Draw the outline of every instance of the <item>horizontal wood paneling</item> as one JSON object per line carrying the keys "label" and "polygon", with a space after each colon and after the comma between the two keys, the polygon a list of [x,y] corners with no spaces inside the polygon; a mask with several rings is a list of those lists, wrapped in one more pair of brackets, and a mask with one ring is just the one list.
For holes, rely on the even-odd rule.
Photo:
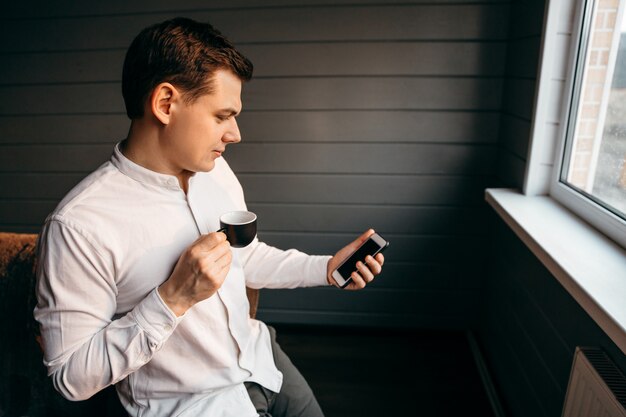
{"label": "horizontal wood paneling", "polygon": [[506,149],[502,148],[498,150],[497,159],[497,172],[502,182],[502,186],[509,187],[516,187],[521,190],[524,179],[524,175],[526,167],[526,160]]}
{"label": "horizontal wood paneling", "polygon": [[534,35],[527,37],[523,37],[519,39],[514,39],[510,41],[509,46],[510,50],[515,52],[507,55],[507,67],[509,70],[507,75],[511,77],[534,79],[536,78],[538,69],[539,53],[541,42],[541,35]]}
{"label": "horizontal wood paneling", "polygon": [[[563,381],[557,381],[550,368],[554,364],[548,364],[541,354],[542,344],[549,342],[538,338],[539,333],[533,333],[527,323],[532,320],[532,316],[524,316],[525,309],[521,310],[516,306],[511,306],[513,310],[507,317],[507,323],[510,327],[507,333],[507,339],[514,348],[517,356],[524,365],[524,373],[527,379],[532,382],[532,390],[546,416],[558,415],[563,405],[553,399],[564,398],[565,389],[559,384]],[[511,298],[510,302],[517,304],[528,304],[530,300]],[[565,354],[561,358],[560,362],[566,361],[569,355]],[[566,372],[569,373],[571,366],[571,361],[569,361]]]}
{"label": "horizontal wood paneling", "polygon": [[18,200],[12,201],[3,201],[0,205],[0,219],[11,219],[11,222],[18,225],[42,225],[47,215],[55,208],[59,201],[51,200],[37,200],[33,201],[29,200]]}
{"label": "horizontal wood paneling", "polygon": [[[496,112],[416,111],[348,111],[327,110],[323,111],[262,111],[248,112],[246,108],[239,118],[239,125],[244,143],[269,141],[274,142],[406,142],[477,143],[496,143],[500,114]],[[114,114],[54,115],[21,115],[17,117],[0,117],[0,144],[54,144],[114,143],[126,136],[130,124],[124,113]]]}
{"label": "horizontal wood paneling", "polygon": [[297,142],[301,141],[322,142],[430,142],[453,143],[495,143],[497,140],[499,112],[445,111],[398,111],[394,110],[382,111],[372,110],[364,111],[334,110],[332,111],[300,111],[296,112],[264,111],[242,113],[239,124],[244,142],[271,141]]}
{"label": "horizontal wood paneling", "polygon": [[[329,7],[263,8],[185,12],[185,16],[198,20],[209,21],[237,43],[282,42],[400,40],[432,39],[439,40],[479,39],[505,40],[507,25],[501,22],[508,16],[509,4],[429,5],[370,6],[358,7],[347,6]],[[100,16],[89,16],[79,19],[71,18],[7,21],[0,28],[0,52],[11,52],[126,48],[141,28],[180,14],[175,12],[166,13]]]}
{"label": "horizontal wood paneling", "polygon": [[281,203],[285,202],[302,203],[375,204],[400,204],[453,206],[483,206],[482,192],[492,179],[488,177],[442,176],[362,175],[314,175],[298,174],[282,175],[260,174],[241,174],[239,178],[243,186],[247,201],[252,204],[261,203]]}
{"label": "horizontal wood paneling", "polygon": [[[311,288],[303,290],[280,290],[264,291],[261,298],[260,307],[269,306],[276,309],[297,310],[340,311],[347,311],[353,313],[365,313],[374,314],[394,310],[399,314],[425,314],[437,309],[442,316],[458,316],[471,312],[471,296],[476,296],[476,291],[457,291],[451,294],[437,291],[403,291],[390,297],[388,291],[373,288],[363,292],[339,291],[333,287],[328,288]],[[362,310],[364,297],[367,301],[368,310]],[[325,299],[325,305],[319,305],[318,300]],[[442,300],[446,300],[444,305]]]}
{"label": "horizontal wood paneling", "polygon": [[[449,174],[484,175],[491,174],[495,157],[495,148],[488,146],[478,148],[464,145],[446,145],[396,144],[392,147],[380,144],[324,144],[323,146],[310,144],[242,144],[226,151],[228,160],[232,168],[239,173],[267,172],[280,173],[336,173],[359,174]],[[85,172],[95,168],[108,160],[112,152],[111,145],[65,145],[61,146],[45,145],[20,146],[8,145],[0,147],[0,172]]]}
{"label": "horizontal wood paneling", "polygon": [[[258,314],[260,319],[288,323],[302,323],[303,319],[327,325],[334,325],[345,322],[349,325],[397,327],[413,327],[417,325],[428,327],[436,326],[440,328],[462,328],[460,323],[473,323],[476,315],[472,300],[479,296],[479,290],[457,291],[405,291],[392,293],[377,291],[371,288],[361,292],[339,291],[333,288],[321,288],[323,289],[262,290]],[[368,307],[364,309],[361,299],[366,297]]]}
{"label": "horizontal wood paneling", "polygon": [[[455,235],[476,235],[482,233],[481,226],[485,219],[485,211],[481,208],[412,207],[403,207],[383,205],[377,207],[358,205],[348,206],[302,205],[286,204],[250,204],[249,208],[259,216],[259,229],[263,231],[282,232],[318,232],[359,233],[372,226],[383,233],[421,234],[432,235],[445,235],[453,231]],[[4,201],[0,208],[0,218],[11,217],[16,223],[27,224],[39,224],[56,205],[56,200],[14,200]]]}
{"label": "horizontal wood paneling", "polygon": [[[42,0],[25,2],[15,2],[7,4],[7,15],[16,18],[68,16],[84,16],[138,13],[146,13],[146,5],[141,2],[130,2],[122,0],[113,0],[105,2],[89,3],[79,1],[64,4],[62,8],[55,4]],[[174,3],[168,0],[152,0],[149,6],[150,12],[172,11],[183,12],[193,11],[199,9],[227,9],[247,7],[259,7],[259,2],[255,0],[212,0],[209,5],[205,0],[190,0]],[[309,0],[296,3],[292,0],[272,0],[263,2],[263,7],[269,8],[282,7],[324,6],[353,5],[359,6],[371,4],[380,4],[381,0]],[[410,4],[433,3],[433,0],[394,0],[393,4]],[[437,0],[438,4],[478,3],[474,0]],[[485,4],[492,3],[507,3],[511,0],[483,0],[479,2]]]}
{"label": "horizontal wood paneling", "polygon": [[533,79],[526,79],[508,78],[505,82],[506,86],[504,88],[506,92],[504,95],[502,104],[504,112],[529,121],[531,120],[534,108],[535,92],[536,81]]}
{"label": "horizontal wood paneling", "polygon": [[525,160],[527,158],[531,127],[531,122],[525,119],[509,114],[503,114],[501,121],[501,139],[500,146],[516,155],[520,158]]}
{"label": "horizontal wood paneling", "polygon": [[[5,85],[34,84],[42,84],[104,82],[121,82],[122,74],[122,67],[125,54],[125,47],[113,50],[82,51],[74,52],[51,52],[17,53],[3,55],[3,64],[0,70],[0,84]],[[46,65],[46,71],[41,70],[41,64]]]}
{"label": "horizontal wood paneling", "polygon": [[[386,78],[328,78],[281,79],[258,79],[245,86],[242,96],[246,110],[310,110],[323,109],[350,110],[357,109],[368,110],[375,109],[474,110],[495,110],[499,108],[501,89],[501,79],[451,79],[402,77]],[[124,113],[124,105],[117,83],[102,82],[97,84],[8,86],[0,87],[0,94],[14,98],[9,102],[0,102],[0,115],[47,114]],[[70,96],[73,100],[57,100],[61,96]]]}
{"label": "horizontal wood paneling", "polygon": [[548,417],[543,404],[541,403],[533,382],[529,379],[526,369],[526,358],[522,357],[510,337],[504,337],[507,331],[506,327],[511,325],[512,318],[510,311],[499,298],[499,294],[492,290],[499,285],[489,281],[489,298],[490,314],[486,317],[481,317],[480,323],[488,329],[481,334],[490,370],[493,374],[494,381],[501,392],[500,396],[504,404],[506,416],[525,416],[534,415]]}
{"label": "horizontal wood paneling", "polygon": [[[245,45],[240,49],[254,64],[254,78],[264,77],[384,75],[431,76],[501,76],[504,72],[506,42],[424,42],[341,42],[337,43],[277,44]],[[0,84],[86,83],[108,81],[120,82],[122,65],[125,53],[125,49],[65,52],[13,53],[0,68]],[[46,71],[41,71],[41,63],[46,65]],[[424,56],[431,57],[425,61]]]}
{"label": "horizontal wood paneling", "polygon": [[95,114],[75,115],[71,114],[43,115],[32,115],[0,116],[0,144],[81,144],[92,143],[109,144],[111,149],[116,142],[126,137],[130,123],[124,112],[115,114]]}
{"label": "horizontal wood paneling", "polygon": [[451,290],[482,289],[483,280],[479,273],[482,269],[481,262],[477,261],[461,265],[450,263],[445,264],[429,262],[403,262],[386,261],[384,275],[380,275],[370,284],[371,288],[395,289],[400,290],[409,289],[417,291],[421,289],[446,291]]}
{"label": "horizontal wood paneling", "polygon": [[85,174],[75,173],[68,174],[54,173],[23,173],[0,173],[0,190],[2,190],[2,198],[6,200],[35,199],[60,201],[65,194],[85,176]]}
{"label": "horizontal wood paneling", "polygon": [[510,31],[509,35],[512,40],[534,36],[541,35],[543,26],[543,19],[546,0],[519,0],[512,2],[510,8],[511,14]]}
{"label": "horizontal wood paneling", "polygon": [[511,2],[509,40],[502,99],[502,107],[503,113],[501,122],[500,139],[501,150],[498,155],[498,176],[503,185],[523,189],[532,119],[535,106],[536,84],[545,4],[544,0],[531,0]]}
{"label": "horizontal wood paneling", "polygon": [[396,109],[453,110],[495,110],[499,108],[502,88],[501,79],[463,78],[414,78],[410,77],[376,78],[363,77],[359,78],[281,79],[267,79],[257,80],[248,85],[243,94],[247,109],[330,109]]}
{"label": "horizontal wood paneling", "polygon": [[[467,282],[479,283],[481,278],[475,275],[481,269],[476,264],[481,265],[483,259],[482,255],[485,246],[486,238],[482,237],[448,236],[410,236],[387,234],[385,236],[393,245],[385,253],[386,262],[428,264],[444,264],[453,262],[462,265],[472,265],[459,273],[468,275]],[[259,239],[269,244],[282,249],[296,248],[306,253],[324,255],[331,255],[359,236],[353,233],[340,234],[336,233],[329,233],[321,234],[300,232],[296,233],[280,233],[259,231]],[[0,222],[0,227],[3,231],[37,233],[41,230],[41,223],[24,225],[17,223],[6,223]],[[419,275],[414,275],[405,279],[420,279]]]}
{"label": "horizontal wood paneling", "polygon": [[[528,275],[529,266],[524,266],[521,261],[524,257],[511,263],[516,266],[518,270],[511,270],[511,279],[504,282],[505,287],[499,289],[504,293],[511,295],[509,302],[510,314],[514,316],[516,321],[516,328],[511,331],[517,339],[524,338],[525,344],[534,346],[534,351],[528,358],[534,357],[533,361],[538,369],[533,372],[544,374],[539,379],[549,381],[549,386],[545,389],[557,391],[552,393],[556,397],[564,396],[567,386],[559,376],[568,375],[571,368],[571,352],[569,352],[569,346],[544,310],[542,303],[538,303],[533,289],[527,287],[532,279]],[[553,348],[545,351],[538,345],[538,341]],[[558,296],[553,302],[559,302]]]}
{"label": "horizontal wood paneling", "polygon": [[249,207],[259,215],[259,229],[275,231],[342,232],[360,232],[372,227],[384,233],[443,235],[452,233],[456,235],[479,235],[483,233],[482,226],[485,220],[485,210],[477,208],[425,207],[408,206],[404,207],[384,205],[377,206],[357,205],[342,205],[336,206],[283,204],[250,204]]}
{"label": "horizontal wood paneling", "polygon": [[[120,86],[116,83],[105,82],[96,84],[48,85],[6,86],[0,87],[0,93],[13,98],[13,105],[8,103],[0,104],[0,116],[10,115],[15,116],[51,114],[55,115],[72,114],[94,114],[121,113],[125,112]],[[59,100],[61,96],[65,100]]]}
{"label": "horizontal wood paneling", "polygon": [[41,172],[86,173],[96,168],[109,159],[113,149],[111,145],[55,145],[4,146],[0,147],[0,172],[15,172],[26,173]]}
{"label": "horizontal wood paneling", "polygon": [[[467,263],[474,265],[477,260],[481,260],[486,237],[460,236],[413,236],[390,234],[384,235],[392,244],[385,252],[385,257],[389,262],[436,263],[456,262],[460,264]],[[282,249],[297,248],[305,252],[313,254],[333,254],[342,247],[355,239],[359,235],[354,233],[303,233],[267,232],[259,231],[259,238],[266,242]]]}
{"label": "horizontal wood paneling", "polygon": [[[369,204],[458,206],[472,207],[485,205],[482,192],[492,180],[488,177],[439,176],[355,175],[344,175],[330,174],[318,175],[296,174],[242,174],[238,176],[243,186],[248,204],[266,203]],[[84,177],[87,173],[32,173],[0,173],[0,187],[4,199],[47,199],[59,201],[68,191]],[[362,192],[367,189],[367,193]]]}
{"label": "horizontal wood paneling", "polygon": [[487,175],[492,173],[495,156],[495,149],[491,147],[474,147],[459,145],[414,145],[396,144],[392,147],[378,144],[358,144],[354,145],[336,144],[327,144],[323,146],[306,144],[247,144],[231,150],[229,160],[234,170],[241,173],[254,172],[316,173],[387,174],[446,174]]}
{"label": "horizontal wood paneling", "polygon": [[255,76],[310,76],[363,75],[452,76],[500,76],[504,73],[506,42],[443,42],[431,41],[409,42],[391,42],[332,43],[245,45],[241,50],[255,63]]}
{"label": "horizontal wood paneling", "polygon": [[312,323],[323,326],[344,326],[374,328],[414,328],[418,327],[439,329],[464,330],[467,326],[475,324],[475,315],[470,312],[457,316],[447,316],[428,314],[415,314],[351,312],[349,311],[333,312],[314,310],[292,310],[263,307],[258,310],[257,319],[270,323],[305,325]]}

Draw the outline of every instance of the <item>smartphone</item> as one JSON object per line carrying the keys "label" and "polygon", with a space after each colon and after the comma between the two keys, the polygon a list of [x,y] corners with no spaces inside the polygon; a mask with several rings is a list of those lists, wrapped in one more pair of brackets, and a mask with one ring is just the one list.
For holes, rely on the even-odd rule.
{"label": "smartphone", "polygon": [[381,252],[389,246],[389,242],[383,239],[379,234],[375,233],[365,242],[347,259],[335,270],[333,271],[331,275],[342,289],[349,284],[352,280],[351,276],[352,272],[357,271],[356,265],[358,261],[365,263],[365,258],[369,255],[374,256]]}

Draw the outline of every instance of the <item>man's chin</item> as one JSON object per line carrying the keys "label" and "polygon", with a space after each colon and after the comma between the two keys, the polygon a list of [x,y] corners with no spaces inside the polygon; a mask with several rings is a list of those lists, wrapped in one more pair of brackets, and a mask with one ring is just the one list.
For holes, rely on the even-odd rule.
{"label": "man's chin", "polygon": [[213,160],[209,160],[211,161],[207,161],[197,168],[196,172],[208,172],[214,169],[215,167],[215,161]]}

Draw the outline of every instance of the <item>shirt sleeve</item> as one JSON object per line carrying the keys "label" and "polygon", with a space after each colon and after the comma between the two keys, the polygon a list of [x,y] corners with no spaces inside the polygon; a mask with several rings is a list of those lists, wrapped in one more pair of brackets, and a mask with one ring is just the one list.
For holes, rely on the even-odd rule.
{"label": "shirt sleeve", "polygon": [[256,239],[248,246],[237,250],[243,267],[247,286],[254,288],[286,288],[307,287],[329,285],[326,277],[328,260],[332,257],[326,256],[308,255],[295,249],[283,250],[268,245]]}
{"label": "shirt sleeve", "polygon": [[41,234],[38,247],[37,284],[37,305],[33,314],[40,325],[44,348],[44,361],[56,389],[65,397],[71,400],[87,399],[102,389],[121,380],[148,362],[172,333],[179,320],[167,307],[155,289],[129,312],[115,320],[117,291],[114,276],[114,265],[107,259],[106,252],[78,228],[69,226],[65,221],[49,220]]}
{"label": "shirt sleeve", "polygon": [[[290,288],[320,286],[329,285],[326,277],[328,260],[332,257],[328,256],[309,255],[295,249],[283,250],[268,245],[255,238],[253,242],[245,248],[233,249],[238,256],[244,270],[246,285],[251,288]],[[238,210],[248,210],[245,201],[243,189],[236,176],[224,158],[218,158],[219,168],[214,171],[220,176],[220,180],[226,189],[230,192],[230,196],[236,205]]]}

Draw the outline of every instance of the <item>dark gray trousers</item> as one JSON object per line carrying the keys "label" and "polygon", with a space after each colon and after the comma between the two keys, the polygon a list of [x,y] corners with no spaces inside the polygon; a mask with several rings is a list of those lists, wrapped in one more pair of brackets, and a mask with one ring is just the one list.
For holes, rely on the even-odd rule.
{"label": "dark gray trousers", "polygon": [[312,391],[307,382],[276,341],[276,330],[268,325],[271,337],[271,344],[275,363],[277,367],[283,374],[283,384],[279,393],[275,393],[253,382],[245,382],[248,393],[260,417],[325,417]]}

